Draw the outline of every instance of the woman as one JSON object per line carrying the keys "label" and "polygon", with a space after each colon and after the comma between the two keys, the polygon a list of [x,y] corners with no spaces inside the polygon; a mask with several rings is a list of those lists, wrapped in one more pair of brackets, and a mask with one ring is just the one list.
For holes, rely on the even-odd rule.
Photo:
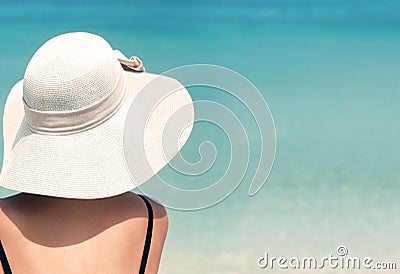
{"label": "woman", "polygon": [[[187,91],[175,80],[146,73],[140,60],[134,57],[129,60],[117,51],[113,51],[109,44],[99,36],[87,33],[70,33],[58,36],[45,43],[34,55],[27,66],[24,78],[13,87],[6,102],[3,127],[4,135],[4,154],[0,185],[20,193],[0,201],[0,244],[1,273],[157,273],[168,225],[167,214],[161,205],[147,197],[134,194],[130,190],[141,185],[168,163],[178,152],[189,137],[193,118],[193,104]],[[151,85],[151,92],[142,92],[143,87]],[[167,123],[179,111],[179,119],[173,119],[174,123]]]}

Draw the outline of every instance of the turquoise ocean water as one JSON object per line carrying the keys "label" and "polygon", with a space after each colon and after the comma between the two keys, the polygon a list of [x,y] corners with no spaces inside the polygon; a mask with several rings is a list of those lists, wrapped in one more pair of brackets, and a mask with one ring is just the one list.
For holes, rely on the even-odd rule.
{"label": "turquoise ocean water", "polygon": [[[258,87],[266,99],[275,119],[278,140],[275,164],[267,183],[257,195],[249,197],[247,192],[259,152],[252,151],[248,174],[235,192],[221,203],[208,209],[192,212],[169,210],[170,226],[159,273],[261,273],[269,271],[257,268],[257,258],[267,252],[273,256],[324,256],[335,253],[339,245],[347,246],[350,256],[370,256],[377,261],[396,261],[400,269],[399,213],[400,175],[400,106],[400,4],[396,1],[346,1],[342,0],[308,1],[252,1],[103,1],[1,1],[0,5],[0,108],[2,112],[7,94],[14,83],[23,77],[25,66],[36,49],[45,41],[58,34],[71,31],[87,31],[96,33],[106,38],[112,46],[130,55],[138,55],[143,59],[149,72],[159,73],[177,66],[196,63],[210,63],[228,67],[244,75]],[[215,176],[221,173],[225,165],[223,161],[229,153],[222,133],[206,125],[198,124],[183,152],[188,158],[196,159],[199,141],[210,138],[217,144],[220,160],[215,166]],[[188,178],[173,173],[167,168],[160,173],[179,187],[190,181],[204,187],[209,184],[213,175]],[[214,91],[190,89],[193,98],[216,100],[234,108],[235,101]],[[250,140],[256,129],[250,118],[239,105],[237,110],[246,125]],[[343,273],[347,271],[324,269],[317,273]],[[0,197],[10,193],[0,188]]]}

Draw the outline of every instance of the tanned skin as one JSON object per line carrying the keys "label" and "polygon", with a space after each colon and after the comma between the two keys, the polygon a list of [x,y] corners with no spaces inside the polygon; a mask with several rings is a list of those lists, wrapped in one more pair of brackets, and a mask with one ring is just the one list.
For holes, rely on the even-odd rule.
{"label": "tanned skin", "polygon": [[[143,200],[134,193],[129,192],[109,198],[91,200],[69,199],[57,198],[23,193],[0,200],[0,239],[3,245],[13,273],[134,273],[138,273],[142,256],[146,234],[148,218],[147,208]],[[145,274],[157,273],[161,255],[168,227],[168,219],[166,210],[159,204],[149,199],[154,213],[154,225],[150,251]],[[4,273],[0,265],[0,274]]]}

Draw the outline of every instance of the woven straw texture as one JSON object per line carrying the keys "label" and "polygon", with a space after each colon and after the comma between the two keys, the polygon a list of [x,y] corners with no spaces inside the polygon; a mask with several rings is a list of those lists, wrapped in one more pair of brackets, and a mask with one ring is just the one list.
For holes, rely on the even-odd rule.
{"label": "woven straw texture", "polygon": [[[1,186],[17,191],[66,198],[90,199],[109,197],[129,191],[145,182],[163,167],[177,154],[190,135],[193,119],[193,106],[190,96],[180,83],[173,79],[148,73],[138,73],[123,71],[113,55],[112,48],[100,37],[89,34],[75,34],[77,42],[71,37],[57,41],[51,40],[38,50],[27,67],[25,79],[17,83],[11,90],[5,107],[3,127],[4,133],[4,157],[0,181]],[[127,85],[126,96],[117,112],[102,123],[93,128],[78,133],[63,135],[48,135],[31,132],[25,121],[22,95],[29,107],[44,111],[66,111],[75,110],[96,103],[112,91],[121,72],[125,76]],[[124,152],[124,131],[128,113],[131,107],[135,117],[128,119],[133,123],[147,119],[145,132],[134,136],[142,136],[143,140],[128,140],[139,144],[132,143],[129,153]],[[146,93],[140,101],[135,101],[142,88],[155,79],[163,86],[168,87],[164,92]],[[141,110],[144,104],[155,101],[159,103],[148,107],[154,108],[150,116],[145,117]],[[179,111],[180,120],[175,118],[172,126],[166,127],[169,120]],[[127,163],[135,168],[128,171]],[[143,161],[147,161],[151,169],[147,168]],[[177,89],[174,93],[167,94],[173,89]],[[138,145],[144,144],[144,148]],[[179,135],[179,139],[174,138]]]}

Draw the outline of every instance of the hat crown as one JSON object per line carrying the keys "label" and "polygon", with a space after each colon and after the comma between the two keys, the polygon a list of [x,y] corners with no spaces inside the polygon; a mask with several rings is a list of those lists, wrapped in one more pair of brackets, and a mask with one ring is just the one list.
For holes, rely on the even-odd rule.
{"label": "hat crown", "polygon": [[93,34],[79,32],[81,33],[69,33],[58,36],[48,41],[38,49],[30,61],[26,69],[23,84],[23,97],[26,104],[29,108],[40,111],[73,111],[88,107],[96,103],[109,95],[114,89],[118,82],[122,69],[110,45],[102,38]]}

